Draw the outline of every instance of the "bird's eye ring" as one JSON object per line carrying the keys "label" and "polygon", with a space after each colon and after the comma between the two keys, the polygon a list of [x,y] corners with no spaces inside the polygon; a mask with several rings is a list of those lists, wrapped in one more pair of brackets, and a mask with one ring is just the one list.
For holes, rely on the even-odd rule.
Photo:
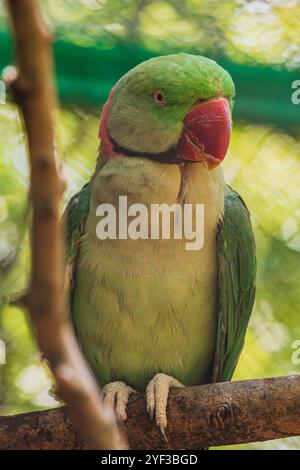
{"label": "bird's eye ring", "polygon": [[162,106],[166,104],[166,101],[161,91],[157,90],[155,91],[154,91],[152,95],[153,100],[157,106]]}

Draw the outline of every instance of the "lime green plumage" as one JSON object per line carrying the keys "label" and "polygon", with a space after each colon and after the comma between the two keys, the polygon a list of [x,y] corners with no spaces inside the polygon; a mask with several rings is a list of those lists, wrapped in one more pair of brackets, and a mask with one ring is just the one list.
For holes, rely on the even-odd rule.
{"label": "lime green plumage", "polygon": [[[240,197],[226,186],[219,170],[208,171],[201,163],[187,165],[187,178],[183,179],[178,166],[149,161],[145,158],[107,159],[101,150],[94,177],[71,200],[66,210],[67,232],[67,260],[73,267],[71,311],[78,336],[84,352],[101,385],[114,380],[123,380],[141,392],[155,373],[164,372],[189,385],[212,381],[231,380],[242,347],[254,300],[256,271],[255,246],[248,210]],[[235,88],[228,73],[210,59],[182,54],[150,60],[132,70],[118,82],[112,98],[107,126],[111,137],[119,144],[132,151],[158,154],[175,145],[182,131],[182,119],[196,100],[203,100],[216,96],[226,96],[231,103]],[[188,202],[205,203],[208,231],[206,240],[207,250],[197,254],[184,252],[180,244],[166,244],[124,240],[114,244],[114,239],[99,243],[95,234],[97,204],[104,201],[114,203],[118,194],[127,194],[132,203],[176,202],[179,194],[185,194]],[[162,90],[168,100],[165,109],[154,109],[150,98],[154,88]]]}

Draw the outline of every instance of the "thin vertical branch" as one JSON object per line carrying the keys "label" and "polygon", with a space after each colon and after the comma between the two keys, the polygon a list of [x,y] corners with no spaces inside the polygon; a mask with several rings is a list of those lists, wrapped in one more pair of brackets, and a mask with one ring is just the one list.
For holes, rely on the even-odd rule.
{"label": "thin vertical branch", "polygon": [[89,447],[95,449],[114,449],[122,447],[114,415],[103,407],[98,385],[88,368],[78,346],[63,299],[64,265],[64,247],[59,225],[59,206],[64,187],[64,183],[59,173],[55,152],[55,137],[54,114],[56,99],[54,86],[51,48],[52,38],[43,21],[37,2],[33,0],[7,0],[15,41],[18,70],[10,74],[9,80],[15,100],[21,111],[27,135],[31,176],[30,194],[33,213],[31,241],[32,259],[32,272],[28,303],[31,321],[41,350],[48,361],[56,381],[59,395],[68,406],[75,421],[79,423],[78,430]]}

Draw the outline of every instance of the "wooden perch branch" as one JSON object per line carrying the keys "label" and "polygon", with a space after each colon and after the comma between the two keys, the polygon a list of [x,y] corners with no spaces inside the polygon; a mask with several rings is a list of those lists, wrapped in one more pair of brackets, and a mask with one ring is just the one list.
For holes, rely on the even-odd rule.
{"label": "wooden perch branch", "polygon": [[48,361],[57,384],[59,395],[68,406],[72,416],[80,425],[80,434],[90,447],[96,449],[115,449],[121,447],[114,416],[103,408],[98,386],[85,363],[76,341],[63,300],[64,268],[64,248],[59,226],[59,207],[64,185],[59,173],[55,158],[55,133],[54,126],[55,94],[52,75],[51,37],[41,17],[39,9],[35,0],[7,0],[16,46],[16,56],[19,70],[8,77],[17,103],[21,111],[27,134],[31,175],[31,183],[30,194],[33,213],[31,241],[32,255],[32,272],[28,303],[31,321],[41,350]]}
{"label": "wooden perch branch", "polygon": [[[126,432],[130,448],[135,449],[199,449],[211,446],[237,444],[283,438],[300,435],[300,375],[286,377],[213,384],[183,389],[172,390],[169,397],[168,412],[167,444],[163,439],[146,412],[146,405],[144,396],[131,396],[128,408],[128,419],[126,423]],[[72,428],[65,407],[61,408],[0,418],[0,449],[81,449],[85,447]]]}

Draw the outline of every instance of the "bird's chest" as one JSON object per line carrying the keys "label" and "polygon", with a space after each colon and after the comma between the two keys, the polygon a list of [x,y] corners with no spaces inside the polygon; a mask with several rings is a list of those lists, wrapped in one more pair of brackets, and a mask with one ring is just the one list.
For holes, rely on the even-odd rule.
{"label": "bird's chest", "polygon": [[[140,389],[158,370],[168,373],[189,384],[198,383],[206,373],[212,357],[215,335],[216,281],[217,271],[215,251],[216,224],[222,210],[222,203],[217,183],[213,181],[199,189],[196,185],[202,178],[185,174],[186,181],[182,182],[182,175],[176,165],[139,164],[139,160],[131,166],[124,166],[122,174],[114,168],[106,168],[94,187],[94,198],[87,224],[87,231],[82,243],[77,285],[74,303],[75,307],[74,318],[82,344],[100,381],[104,382],[122,377]],[[171,238],[161,239],[151,239],[151,204],[195,204],[204,203],[204,244],[201,250],[187,250],[185,236],[180,239]],[[99,203],[105,202],[118,207],[119,196],[127,196],[128,207],[137,203],[142,204],[148,209],[149,237],[145,239],[111,239],[99,240],[96,234],[97,218],[96,214]]]}

